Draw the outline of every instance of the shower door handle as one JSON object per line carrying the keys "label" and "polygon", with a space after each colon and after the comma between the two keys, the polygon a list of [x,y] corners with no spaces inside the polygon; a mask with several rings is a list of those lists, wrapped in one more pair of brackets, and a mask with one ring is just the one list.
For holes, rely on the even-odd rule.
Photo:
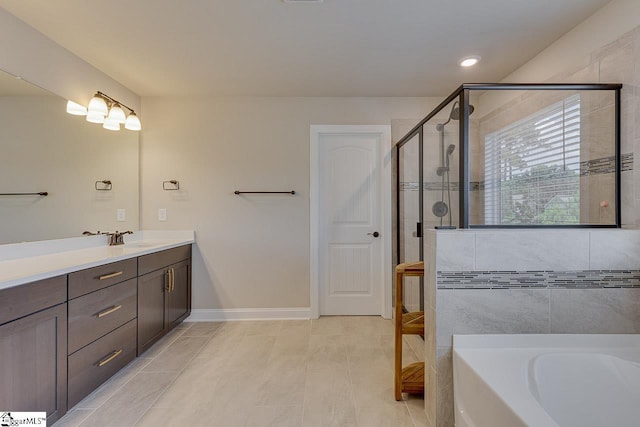
{"label": "shower door handle", "polygon": [[371,235],[375,238],[379,237],[380,233],[376,231],[372,233],[367,233],[367,235]]}

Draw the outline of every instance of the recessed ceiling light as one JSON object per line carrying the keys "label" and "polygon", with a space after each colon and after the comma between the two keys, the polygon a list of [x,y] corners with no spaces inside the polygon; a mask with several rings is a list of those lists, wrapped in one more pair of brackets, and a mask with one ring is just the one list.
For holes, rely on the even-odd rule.
{"label": "recessed ceiling light", "polygon": [[479,56],[470,56],[462,59],[458,64],[462,67],[471,67],[475,65],[480,61],[481,57]]}

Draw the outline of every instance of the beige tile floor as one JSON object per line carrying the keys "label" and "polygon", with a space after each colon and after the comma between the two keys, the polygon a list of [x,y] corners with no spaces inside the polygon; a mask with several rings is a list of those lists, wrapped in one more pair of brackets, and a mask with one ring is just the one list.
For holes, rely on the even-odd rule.
{"label": "beige tile floor", "polygon": [[[54,427],[151,426],[196,426],[257,427],[267,426],[414,427],[427,425],[423,399],[409,396],[401,403],[393,399],[393,322],[379,317],[323,317],[318,320],[282,321],[252,321],[217,323],[184,323],[87,397],[56,423]],[[417,357],[410,345],[404,345],[404,363],[417,362]]]}

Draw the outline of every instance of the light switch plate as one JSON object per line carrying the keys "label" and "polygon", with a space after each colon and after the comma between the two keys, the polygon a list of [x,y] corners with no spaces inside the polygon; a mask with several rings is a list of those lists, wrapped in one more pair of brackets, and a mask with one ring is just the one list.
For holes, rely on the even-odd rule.
{"label": "light switch plate", "polygon": [[161,221],[166,221],[167,219],[167,209],[165,208],[159,208],[158,211],[158,220]]}
{"label": "light switch plate", "polygon": [[121,208],[117,209],[117,221],[124,222],[122,221],[126,221],[126,210]]}

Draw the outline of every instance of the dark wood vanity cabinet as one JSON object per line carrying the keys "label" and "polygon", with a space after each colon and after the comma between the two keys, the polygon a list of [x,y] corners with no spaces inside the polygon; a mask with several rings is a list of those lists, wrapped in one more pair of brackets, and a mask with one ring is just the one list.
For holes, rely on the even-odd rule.
{"label": "dark wood vanity cabinet", "polygon": [[133,258],[87,269],[69,274],[68,329],[68,403],[70,408],[136,357],[135,320],[137,316],[137,260]]}
{"label": "dark wood vanity cabinet", "polygon": [[61,417],[72,407],[190,315],[191,307],[191,244],[95,267],[52,278],[0,290],[0,410],[15,411],[42,411],[47,413],[47,420],[50,425]]}
{"label": "dark wood vanity cabinet", "polygon": [[189,316],[191,309],[191,246],[187,245],[144,256],[138,257],[138,268],[139,272],[138,285],[138,355],[140,355],[168,332]]}
{"label": "dark wood vanity cabinet", "polygon": [[62,276],[0,290],[0,410],[23,411],[39,411],[47,413],[47,421],[52,424],[67,412],[67,276]]}

